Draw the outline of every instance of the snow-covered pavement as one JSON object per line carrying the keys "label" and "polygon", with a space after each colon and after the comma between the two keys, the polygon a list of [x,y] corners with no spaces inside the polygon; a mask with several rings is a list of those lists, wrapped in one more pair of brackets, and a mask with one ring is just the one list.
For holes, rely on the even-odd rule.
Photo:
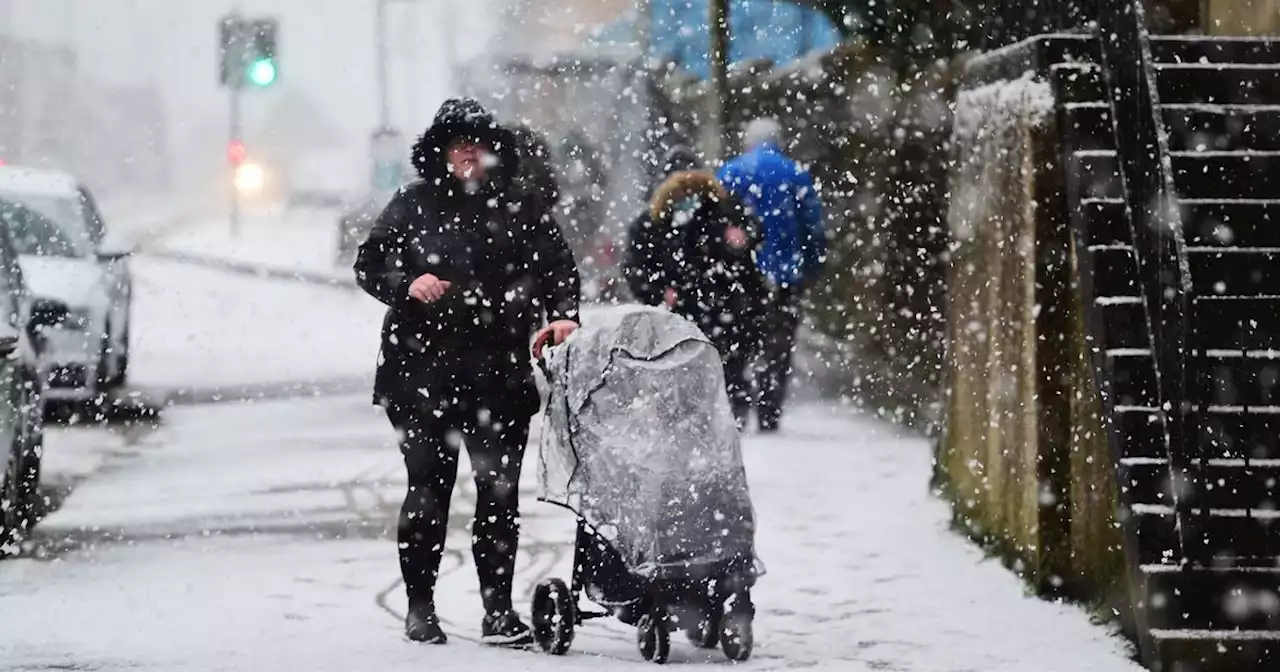
{"label": "snow-covered pavement", "polygon": [[233,232],[226,216],[211,216],[195,218],[177,230],[147,245],[151,253],[208,265],[259,269],[280,274],[293,274],[313,280],[322,279],[348,283],[353,279],[350,262],[337,260],[337,222],[340,213],[335,209],[317,208],[288,209],[266,206],[249,209],[243,216],[239,229]]}
{"label": "snow-covered pavement", "polygon": [[233,392],[250,386],[297,383],[305,393],[306,384],[337,380],[371,381],[378,348],[383,306],[363,294],[344,289],[265,279],[141,256],[131,261],[134,274],[134,298],[131,385],[146,390],[162,390],[167,395],[197,390]]}
{"label": "snow-covered pavement", "polygon": [[[478,632],[480,610],[465,528],[473,495],[461,477],[438,603],[453,639],[445,648],[404,642],[400,630],[404,605],[392,537],[403,480],[392,433],[363,394],[318,399],[174,408],[155,431],[133,433],[105,469],[90,477],[44,525],[30,557],[0,563],[0,666],[6,669],[133,670],[506,670],[649,669],[636,654],[632,630],[612,621],[585,624],[569,656],[555,659],[533,652],[483,650],[471,641]],[[780,436],[748,436],[744,451],[760,525],[758,550],[769,571],[757,586],[757,649],[745,669],[1062,672],[1138,670],[1123,645],[1076,608],[1029,599],[1017,579],[946,528],[947,508],[928,494],[929,452],[926,442],[840,408],[807,406],[796,409]],[[517,586],[523,605],[531,585],[545,575],[569,576],[573,521],[564,511],[526,496]],[[695,650],[677,637],[671,664],[701,668],[727,665],[719,656]],[[534,469],[526,468],[525,492],[532,491]],[[52,437],[50,453],[69,436]]]}

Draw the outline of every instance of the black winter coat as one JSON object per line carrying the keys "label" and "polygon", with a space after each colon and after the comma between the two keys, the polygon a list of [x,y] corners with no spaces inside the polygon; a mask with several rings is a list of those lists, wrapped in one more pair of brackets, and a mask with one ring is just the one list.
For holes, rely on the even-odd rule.
{"label": "black winter coat", "polygon": [[[761,313],[766,287],[754,261],[754,252],[759,244],[759,230],[753,218],[721,188],[713,173],[700,171],[682,171],[673,174],[655,191],[648,212],[641,214],[630,227],[623,273],[636,300],[649,305],[662,305],[666,288],[674,289],[678,297],[674,311],[696,323],[724,355],[741,348],[754,349],[759,338]],[[747,233],[748,243],[745,249],[735,249],[726,242],[725,233],[730,225],[740,227]],[[697,201],[692,212],[676,212],[676,205],[690,199]]]}
{"label": "black winter coat", "polygon": [[[354,269],[360,287],[388,306],[375,385],[375,402],[425,411],[462,404],[531,415],[539,406],[529,361],[529,341],[545,312],[547,319],[578,319],[580,279],[573,257],[553,219],[512,183],[517,164],[510,138],[477,103],[449,100],[414,148],[414,161],[423,179],[402,189],[378,217],[367,240],[361,246]],[[443,149],[453,138],[472,137],[494,148],[501,162],[488,183],[471,193],[445,170]],[[413,281],[427,272],[453,284],[436,303],[424,304],[407,295]]]}

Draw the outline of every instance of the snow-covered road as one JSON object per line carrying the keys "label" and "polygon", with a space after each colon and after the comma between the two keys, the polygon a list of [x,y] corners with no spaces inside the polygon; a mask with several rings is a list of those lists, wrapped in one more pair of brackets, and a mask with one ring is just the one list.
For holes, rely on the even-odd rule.
{"label": "snow-covered road", "polygon": [[[531,652],[485,650],[468,640],[478,632],[480,610],[465,528],[473,496],[461,477],[438,603],[454,639],[445,647],[417,646],[401,639],[403,603],[392,536],[404,480],[392,433],[364,395],[315,399],[174,408],[154,430],[107,436],[108,466],[87,479],[43,526],[30,556],[0,563],[0,668],[23,670],[504,670],[643,669],[630,628],[596,620],[581,629],[570,656],[555,659]],[[1123,646],[1076,608],[1029,599],[1017,579],[946,528],[946,507],[928,494],[929,450],[924,441],[837,407],[798,407],[780,436],[748,436],[744,451],[760,525],[758,547],[769,572],[757,586],[757,650],[745,669],[1062,672],[1138,670]],[[569,575],[573,520],[560,510],[526,496],[517,589],[523,597],[543,575]],[[671,662],[701,668],[727,664],[678,640]],[[63,434],[51,439],[50,452],[85,435]],[[534,468],[522,484],[531,492]]]}

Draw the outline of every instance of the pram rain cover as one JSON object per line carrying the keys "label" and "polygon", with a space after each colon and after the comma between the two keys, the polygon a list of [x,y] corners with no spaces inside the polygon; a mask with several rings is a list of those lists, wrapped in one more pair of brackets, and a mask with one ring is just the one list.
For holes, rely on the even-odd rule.
{"label": "pram rain cover", "polygon": [[664,309],[622,305],[591,314],[588,323],[546,357],[550,388],[540,453],[539,498],[572,509],[619,553],[631,572],[645,578],[664,579],[715,572],[728,568],[755,573],[754,520],[737,431],[717,350],[693,323]]}

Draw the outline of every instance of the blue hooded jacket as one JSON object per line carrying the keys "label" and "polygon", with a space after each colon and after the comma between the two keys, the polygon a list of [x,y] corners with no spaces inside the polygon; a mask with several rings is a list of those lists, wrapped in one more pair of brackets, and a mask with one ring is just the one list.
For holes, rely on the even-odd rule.
{"label": "blue hooded jacket", "polygon": [[785,155],[776,143],[766,142],[725,164],[719,172],[720,181],[730,193],[745,203],[761,222],[762,244],[757,255],[757,263],[762,273],[775,285],[803,286],[817,276],[825,259],[827,243],[823,225],[821,204],[812,179],[806,171]]}

